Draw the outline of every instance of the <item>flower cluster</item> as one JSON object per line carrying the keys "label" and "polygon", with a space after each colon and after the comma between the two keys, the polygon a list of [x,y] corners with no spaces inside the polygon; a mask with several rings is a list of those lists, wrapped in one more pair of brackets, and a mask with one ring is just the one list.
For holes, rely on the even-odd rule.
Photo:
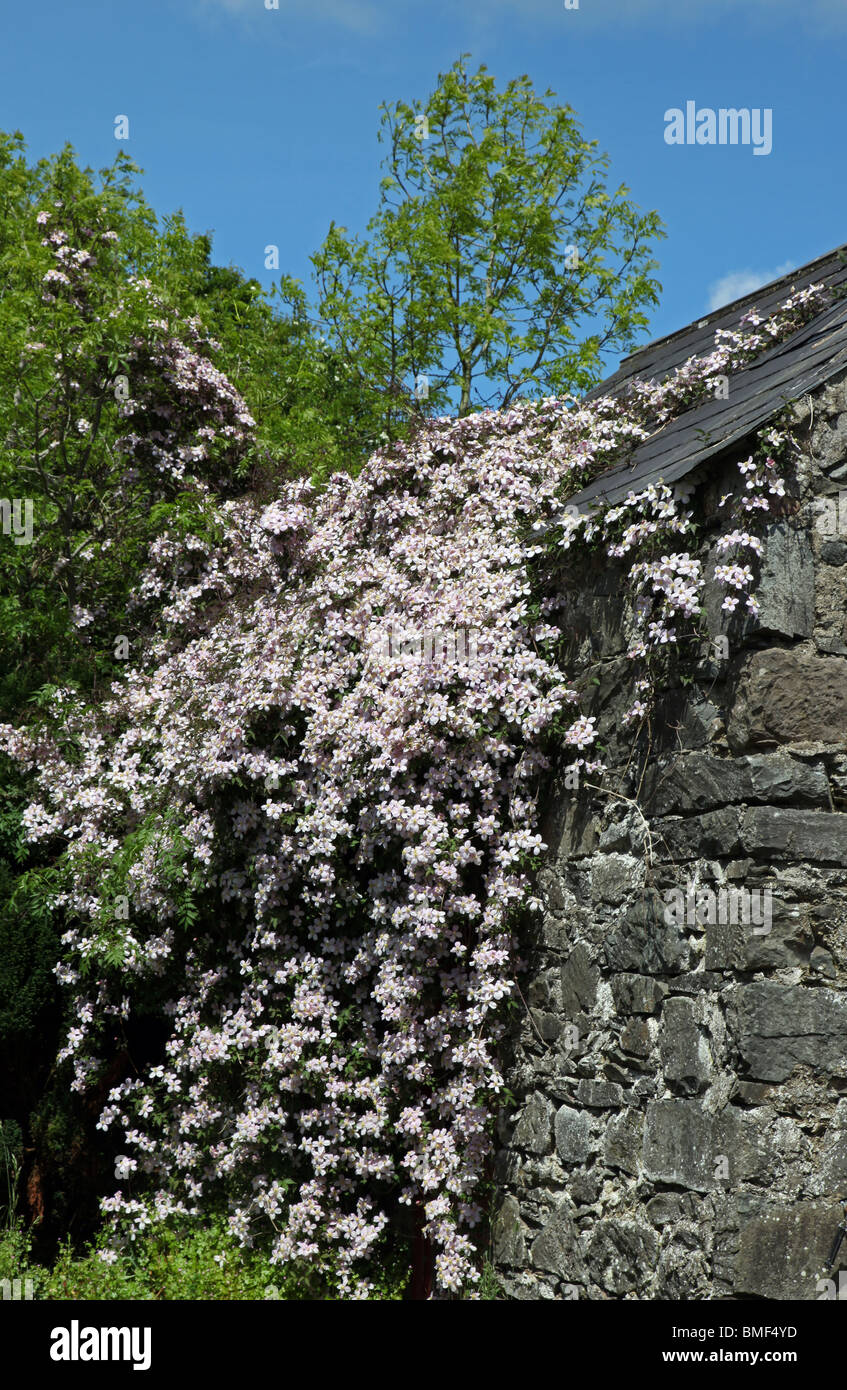
{"label": "flower cluster", "polygon": [[[737,464],[745,483],[744,491],[738,496],[724,496],[721,500],[721,507],[731,501],[736,520],[771,511],[772,500],[786,496],[785,483],[778,470],[777,457],[785,454],[791,441],[787,430],[769,426],[759,432],[756,452]],[[714,578],[731,590],[723,599],[722,609],[730,613],[736,610],[743,596],[749,614],[756,618],[761,608],[753,592],[754,574],[750,564],[736,563],[718,564],[714,570]],[[763,550],[762,541],[748,530],[736,528],[720,536],[715,546],[718,554],[745,549],[760,557]]]}
{"label": "flower cluster", "polygon": [[629,388],[628,400],[642,419],[658,427],[680,412],[716,395],[725,386],[728,374],[742,369],[768,348],[783,340],[826,307],[828,291],[822,284],[812,284],[789,297],[774,314],[764,320],[754,307],[741,316],[738,328],[716,330],[714,349],[704,357],[692,357],[682,364],[657,388],[654,382],[635,381]]}
{"label": "flower cluster", "polygon": [[[205,338],[198,319],[184,319],[166,308],[147,277],[131,277],[127,284],[125,301],[111,313],[122,314],[133,300],[142,307],[152,334],[132,336],[127,354],[131,393],[119,402],[119,413],[131,429],[117,441],[117,447],[127,460],[130,474],[135,467],[174,484],[184,484],[186,477],[200,472],[218,485],[233,472],[250,443],[255,423],[239,393],[207,355],[221,346],[214,340]],[[222,453],[227,465],[217,476],[210,466]]]}
{"label": "flower cluster", "polygon": [[[542,848],[535,805],[553,734],[578,753],[597,742],[596,717],[579,711],[579,693],[558,664],[560,630],[538,616],[556,607],[544,580],[550,553],[590,544],[612,560],[631,556],[630,580],[644,598],[636,656],[676,640],[673,623],[699,613],[703,580],[682,495],[659,484],[593,515],[562,515],[563,502],[687,396],[673,383],[642,384],[626,401],[547,400],[425,425],[409,444],[373,456],[357,479],[336,474],[322,492],[298,482],[264,510],[247,500],[214,504],[219,539],[166,535],[155,543],[139,600],[160,605],[160,629],[141,666],[130,669],[99,708],[57,690],[50,732],[0,728],[0,745],[35,771],[40,791],[24,817],[31,838],[63,841],[68,883],[58,902],[69,918],[59,976],[72,993],[73,1023],[64,1052],[83,1091],[102,1075],[111,1030],[157,996],[171,1032],[160,1063],[112,1087],[100,1123],[121,1145],[119,1173],[145,1183],[145,1197],[119,1191],[103,1202],[116,1230],[132,1235],[173,1214],[200,1215],[206,1202],[228,1201],[232,1231],[245,1243],[270,1227],[278,1262],[332,1256],[342,1295],[368,1293],[358,1274],[400,1203],[415,1206],[437,1251],[438,1280],[446,1290],[471,1289],[477,1277],[473,1240],[491,1141],[491,1110],[503,1086],[497,1054],[515,967],[516,927],[541,906],[533,891],[532,866]],[[197,358],[165,338],[160,363],[164,381],[232,440],[253,422]],[[382,634],[407,628],[484,633],[474,663],[405,663],[387,659]],[[187,458],[170,436],[165,396],[127,404],[126,418],[145,421],[126,449],[179,477]],[[628,721],[646,714],[647,682],[638,679]],[[688,386],[715,371],[711,357],[685,373]],[[720,360],[750,351],[749,336],[719,349]],[[745,587],[743,566],[725,566],[730,584]],[[789,332],[799,308],[791,303],[781,331]],[[602,763],[578,758],[577,768],[602,772]],[[745,533],[730,533],[725,547],[750,542]]]}

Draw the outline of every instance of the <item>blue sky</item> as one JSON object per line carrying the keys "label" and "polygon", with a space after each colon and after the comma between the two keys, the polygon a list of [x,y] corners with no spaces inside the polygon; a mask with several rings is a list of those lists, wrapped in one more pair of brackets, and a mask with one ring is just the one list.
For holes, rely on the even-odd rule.
{"label": "blue sky", "polygon": [[[843,161],[847,0],[579,0],[578,9],[565,9],[565,0],[281,0],[274,11],[258,0],[48,0],[12,7],[7,1],[0,65],[0,128],[23,130],[33,158],[72,142],[82,162],[99,168],[115,157],[115,115],[129,116],[131,138],[120,145],[145,171],[143,189],[159,214],[182,207],[191,230],[214,232],[214,257],[271,284],[262,253],[268,242],[280,245],[280,269],[309,282],[309,258],[333,220],[359,233],[377,206],[380,152],[376,136],[380,101],[424,99],[461,51],[487,66],[500,85],[523,73],[576,109],[585,133],[611,155],[613,182],[626,182],[640,207],[658,209],[669,234],[658,246],[663,301],[652,317],[650,337],[675,330],[710,308],[847,241],[847,193]],[[758,157],[751,146],[667,145],[664,112],[689,101],[702,107],[771,108],[774,149]]]}

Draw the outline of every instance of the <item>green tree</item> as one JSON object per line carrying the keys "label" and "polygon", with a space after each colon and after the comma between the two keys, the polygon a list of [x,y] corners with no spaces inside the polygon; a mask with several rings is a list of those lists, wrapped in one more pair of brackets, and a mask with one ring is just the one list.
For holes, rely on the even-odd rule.
{"label": "green tree", "polygon": [[[318,342],[274,311],[257,282],[212,264],[210,238],[190,235],[180,213],[158,220],[137,186],[138,169],[122,154],[98,176],[78,166],[72,148],[30,164],[21,132],[0,137],[0,723],[37,719],[45,691],[55,684],[97,694],[123,666],[127,642],[135,654],[150,614],[138,605],[138,582],[152,542],[166,530],[203,534],[206,496],[243,494],[260,473],[268,489],[305,462],[310,440],[320,441],[296,382],[280,407],[272,394],[303,358],[315,362],[314,375],[325,388]],[[26,841],[21,817],[31,796],[27,777],[2,758],[0,762],[0,1093],[26,1134],[27,1186],[37,1194],[44,1178],[53,1210],[81,1211],[96,1175],[95,1153],[84,1154],[84,1119],[57,1086],[53,1065],[60,1014],[54,973],[63,914],[50,906],[56,887],[50,853]],[[249,408],[229,376],[230,363],[251,397],[265,408],[262,431],[249,425]],[[337,466],[341,448],[327,426],[327,467]]]}
{"label": "green tree", "polygon": [[[180,211],[158,219],[138,185],[140,170],[123,154],[98,174],[80,167],[70,145],[49,158],[29,162],[22,133],[0,134],[0,723],[36,722],[51,686],[71,687],[97,698],[155,623],[155,595],[140,603],[139,580],[152,544],[164,533],[205,535],[208,495],[276,494],[281,478],[301,472],[319,479],[366,456],[379,419],[354,372],[309,321],[302,291],[286,282],[287,313],[238,268],[214,265],[210,236],[190,234]],[[53,1067],[62,1015],[54,973],[64,921],[53,903],[57,888],[53,849],[28,843],[22,818],[32,793],[26,773],[0,756],[0,1096],[26,1137],[24,1183],[33,1213],[45,1207],[47,1225],[96,1218],[91,1198],[106,1160],[84,1114]]]}
{"label": "green tree", "polygon": [[379,209],[368,225],[369,239],[360,241],[334,224],[314,258],[320,315],[331,341],[380,396],[389,433],[417,414],[457,408],[462,415],[481,405],[507,407],[516,397],[584,390],[600,379],[610,355],[628,350],[648,321],[644,309],[658,301],[649,243],[663,234],[657,213],[638,211],[623,184],[610,193],[605,179],[610,159],[584,138],[573,110],[536,95],[529,77],[517,77],[500,92],[484,66],[470,75],[461,56],[426,101],[382,106],[380,138],[389,145]]}

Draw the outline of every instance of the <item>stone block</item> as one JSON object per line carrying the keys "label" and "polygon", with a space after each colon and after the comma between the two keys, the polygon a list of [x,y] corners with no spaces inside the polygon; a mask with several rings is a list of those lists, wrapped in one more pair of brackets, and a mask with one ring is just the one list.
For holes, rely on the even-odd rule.
{"label": "stone block", "polygon": [[788,1078],[797,1065],[806,1065],[816,1071],[847,1078],[847,996],[829,989],[784,985],[768,981],[756,981],[742,989],[738,1002],[738,1047],[751,1079],[781,1083]]}
{"label": "stone block", "polygon": [[847,863],[847,813],[809,810],[805,811],[763,806],[747,810],[742,817],[740,835],[745,852],[752,855],[801,862],[843,864]]}
{"label": "stone block", "polygon": [[513,1141],[516,1146],[537,1155],[544,1155],[552,1151],[552,1129],[554,1109],[551,1103],[540,1092],[536,1092],[530,1099],[516,1125],[513,1136]]}
{"label": "stone block", "polygon": [[576,1090],[576,1098],[577,1102],[590,1108],[602,1109],[619,1108],[623,1102],[623,1087],[619,1084],[601,1080],[581,1079]]}
{"label": "stone block", "polygon": [[675,862],[688,862],[705,857],[727,857],[740,853],[741,845],[738,834],[739,812],[735,807],[730,806],[682,819],[661,819],[653,824],[654,842],[658,855],[664,857],[668,854]]}
{"label": "stone block", "polygon": [[643,1139],[643,1117],[639,1112],[628,1111],[610,1118],[603,1139],[603,1160],[608,1167],[620,1169],[632,1175],[638,1175],[640,1168],[640,1158]]}
{"label": "stone block", "polygon": [[705,1088],[712,1076],[713,1062],[706,1038],[697,1025],[693,1002],[684,996],[666,999],[663,1007],[659,1029],[659,1047],[665,1080],[684,1094],[693,1095]]}
{"label": "stone block", "polygon": [[633,890],[643,882],[644,874],[644,865],[641,860],[614,852],[608,851],[592,863],[591,872],[592,898],[614,906],[623,903]]}
{"label": "stone block", "polygon": [[788,1208],[754,1216],[742,1226],[733,1279],[734,1291],[738,1297],[812,1301],[821,1298],[817,1287],[840,1216],[840,1208],[832,1203],[802,1201]]}
{"label": "stone block", "polygon": [[695,1100],[673,1099],[648,1103],[646,1115],[642,1159],[645,1176],[651,1181],[673,1184],[698,1192],[719,1191],[742,1181],[766,1181],[772,1177],[773,1159],[758,1116],[727,1107],[718,1114],[710,1114]]}
{"label": "stone block", "polygon": [[651,890],[638,899],[626,912],[622,921],[610,934],[605,943],[605,960],[612,972],[635,972],[641,974],[675,974],[688,969],[690,953],[687,938],[679,926],[666,922],[664,901],[656,891]]}
{"label": "stone block", "polygon": [[642,975],[630,974],[619,974],[611,980],[612,993],[616,1009],[620,1014],[638,1014],[647,1015],[655,1013],[667,992],[667,987],[654,979]]}
{"label": "stone block", "polygon": [[822,657],[799,651],[774,648],[753,654],[741,683],[728,725],[728,738],[736,753],[752,744],[775,741],[784,744],[843,744],[847,735],[847,660],[839,657]]}
{"label": "stone block", "polygon": [[532,1243],[531,1260],[533,1266],[545,1272],[556,1274],[567,1283],[586,1283],[587,1273],[581,1249],[581,1238],[568,1211],[562,1206],[547,1220]]}
{"label": "stone block", "polygon": [[492,1237],[493,1256],[496,1263],[516,1267],[525,1266],[527,1258],[527,1238],[529,1231],[521,1218],[519,1204],[513,1196],[506,1196],[493,1220],[491,1229]]}
{"label": "stone block", "polygon": [[563,1164],[579,1164],[587,1159],[592,1150],[589,1116],[583,1111],[577,1110],[563,1104],[557,1111],[554,1124],[556,1152]]}
{"label": "stone block", "polygon": [[786,522],[780,522],[766,528],[764,535],[764,549],[757,592],[760,608],[755,630],[758,634],[771,632],[793,639],[811,636],[815,614],[815,577],[811,542],[808,532]]}
{"label": "stone block", "polygon": [[659,1242],[655,1232],[647,1225],[625,1220],[604,1220],[597,1223],[588,1242],[587,1261],[591,1279],[616,1297],[631,1293],[647,1282],[655,1265],[659,1248]]}
{"label": "stone block", "polygon": [[565,965],[561,969],[561,993],[563,1013],[566,1019],[572,1019],[580,1012],[590,1010],[595,1000],[599,978],[599,970],[592,963],[586,947],[580,942],[572,950]]}

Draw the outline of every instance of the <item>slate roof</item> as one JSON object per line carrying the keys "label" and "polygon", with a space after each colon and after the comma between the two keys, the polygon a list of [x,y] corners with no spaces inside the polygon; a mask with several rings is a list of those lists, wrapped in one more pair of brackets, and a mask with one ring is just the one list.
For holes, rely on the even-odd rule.
{"label": "slate roof", "polygon": [[[730,377],[728,400],[709,400],[668,423],[630,455],[569,500],[569,505],[589,504],[599,499],[613,503],[662,479],[667,485],[678,481],[707,460],[718,456],[760,427],[787,402],[803,396],[847,368],[847,294],[797,332]],[[632,378],[662,379],[693,355],[705,355],[713,349],[716,329],[736,327],[742,315],[753,306],[766,318],[794,291],[819,282],[832,288],[847,284],[847,266],[838,257],[847,251],[847,244],[699,320],[640,349],[625,359],[618,370],[585,397],[589,400],[619,393]]]}

